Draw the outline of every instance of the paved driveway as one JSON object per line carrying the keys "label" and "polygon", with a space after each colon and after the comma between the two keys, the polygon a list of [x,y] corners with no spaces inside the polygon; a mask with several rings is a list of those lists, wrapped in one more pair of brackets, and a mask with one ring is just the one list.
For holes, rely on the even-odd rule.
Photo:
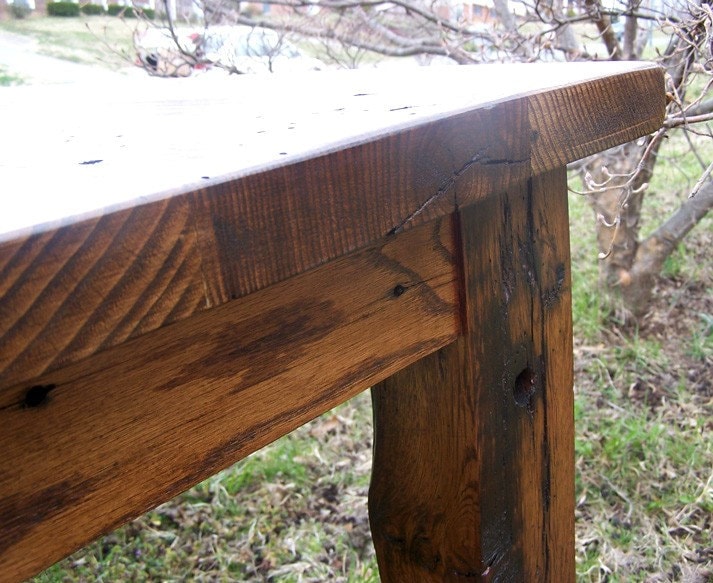
{"label": "paved driveway", "polygon": [[60,59],[37,54],[37,43],[34,39],[0,30],[0,68],[4,69],[6,73],[20,77],[25,83],[38,84],[47,84],[81,82],[100,82],[120,78],[127,75],[132,76],[146,75],[138,68],[134,71],[131,67],[127,67],[125,71],[115,73],[102,68],[74,63]]}

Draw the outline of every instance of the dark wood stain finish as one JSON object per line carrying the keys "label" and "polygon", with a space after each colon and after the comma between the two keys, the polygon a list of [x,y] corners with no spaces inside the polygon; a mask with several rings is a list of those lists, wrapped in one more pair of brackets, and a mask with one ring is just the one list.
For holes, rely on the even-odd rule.
{"label": "dark wood stain finish", "polygon": [[[19,384],[0,393],[0,441],[3,445],[0,472],[0,573],[14,572],[20,578],[31,575],[38,567],[48,565],[129,518],[137,516],[345,400],[384,377],[453,341],[457,333],[456,277],[450,221],[430,223],[262,291],[144,335],[85,360],[38,378],[34,387],[52,387],[41,406],[27,408],[28,388]],[[391,293],[397,284],[408,290],[397,298]]]}
{"label": "dark wood stain finish", "polygon": [[23,382],[49,370],[53,370],[175,320],[183,319],[205,304],[199,257],[187,205],[177,198],[107,215],[53,231],[45,232],[0,244],[0,297],[0,383],[5,385]]}
{"label": "dark wood stain finish", "polygon": [[[279,117],[265,136],[266,118],[240,118],[252,127],[226,150],[205,134],[206,123],[194,124],[198,138],[165,153],[163,170],[155,173],[141,156],[141,140],[156,138],[143,125],[166,129],[209,117],[235,123],[236,85],[222,96],[169,99],[157,93],[137,100],[138,123],[122,108],[122,136],[105,136],[108,156],[88,155],[52,172],[51,179],[78,199],[109,194],[99,204],[36,219],[34,201],[50,183],[10,170],[24,211],[0,219],[0,580],[21,581],[100,535],[166,500],[375,383],[376,444],[369,512],[383,581],[568,581],[574,578],[572,355],[565,166],[571,161],[658,129],[664,113],[663,73],[657,68],[634,64],[551,66],[557,79],[525,79],[504,92],[477,85],[502,69],[472,68],[423,72],[421,93],[391,83],[386,94],[373,84],[380,105],[363,116],[367,93],[331,96],[333,107],[351,98],[354,121],[347,138],[333,142],[351,116],[327,115],[320,126],[310,106],[281,134]],[[191,184],[174,179],[185,162],[188,176],[212,162],[226,173]],[[147,174],[126,174],[116,151],[133,143],[137,163]],[[403,114],[434,86],[435,108]],[[66,145],[66,135],[47,119],[48,143]],[[279,89],[279,79],[254,79],[254,88]],[[311,126],[331,137],[327,146],[316,142]],[[96,145],[91,131],[74,145]],[[230,129],[214,133],[229,142]],[[400,107],[383,110],[396,96]],[[446,85],[423,86],[436,77]]]}
{"label": "dark wood stain finish", "polygon": [[438,119],[409,126],[266,171],[258,171],[155,201],[138,203],[132,210],[109,210],[104,216],[59,226],[0,243],[0,383],[5,386],[29,380],[140,335],[266,287],[368,245],[382,237],[446,215],[490,195],[518,186],[519,181],[655,129],[665,107],[662,99],[636,99],[639,94],[663,86],[662,72],[653,67],[505,100]]}
{"label": "dark wood stain finish", "polygon": [[530,180],[520,189],[512,190],[460,211],[458,225],[463,247],[463,302],[465,333],[457,341],[380,383],[373,391],[376,432],[370,503],[370,515],[382,581],[562,581],[574,578],[573,550],[574,476],[571,326],[566,184],[563,170]]}

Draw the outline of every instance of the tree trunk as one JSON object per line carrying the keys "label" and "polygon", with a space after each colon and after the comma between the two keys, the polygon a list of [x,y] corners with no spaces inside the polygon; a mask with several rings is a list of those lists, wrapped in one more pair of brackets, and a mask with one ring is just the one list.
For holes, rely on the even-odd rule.
{"label": "tree trunk", "polygon": [[698,224],[713,207],[713,184],[709,182],[706,186],[701,189],[696,196],[686,199],[676,212],[669,217],[656,231],[638,245],[637,252],[629,273],[631,284],[622,287],[622,294],[625,305],[630,306],[635,316],[644,313],[650,301],[655,281],[655,276],[659,274],[667,257],[671,254],[689,231]]}
{"label": "tree trunk", "polygon": [[493,0],[493,7],[499,21],[508,32],[511,32],[515,30],[517,26],[513,15],[509,8],[508,0]]}
{"label": "tree trunk", "polygon": [[[589,201],[597,217],[597,240],[600,253],[605,256],[600,265],[600,281],[603,289],[608,291],[605,300],[616,317],[623,321],[643,316],[648,309],[655,280],[660,273],[666,259],[676,248],[685,236],[713,207],[713,183],[708,183],[693,197],[685,200],[679,209],[668,218],[645,240],[639,241],[639,223],[646,190],[641,186],[647,183],[652,175],[658,148],[656,144],[643,168],[628,188],[611,188],[589,196]],[[613,175],[632,175],[647,144],[630,143],[607,152],[590,160],[587,166],[592,182],[603,184]],[[620,184],[627,179],[614,179]]]}
{"label": "tree trunk", "polygon": [[[564,52],[568,59],[573,59],[577,57],[579,50],[579,44],[573,30],[571,25],[567,23],[556,28],[555,33],[557,47]],[[567,18],[567,6],[563,4],[563,0],[554,0],[553,7],[556,17],[562,22],[566,22]]]}
{"label": "tree trunk", "polygon": [[[612,186],[626,181],[634,172],[646,145],[629,143],[592,158],[585,167],[593,183],[604,186],[603,191],[589,196],[589,201],[595,213],[597,241],[601,259],[600,268],[600,287],[608,292],[604,294],[605,301],[620,320],[626,320],[641,314],[643,307],[639,305],[630,305],[628,299],[641,295],[628,293],[631,287],[639,284],[632,280],[631,272],[636,261],[639,244],[640,221],[645,191],[641,187],[650,177],[653,167],[653,158],[632,184],[625,188]],[[619,174],[622,178],[611,178]]]}
{"label": "tree trunk", "polygon": [[[643,151],[641,146],[634,143],[629,143],[596,156],[589,160],[586,166],[586,170],[590,177],[592,189],[596,191],[597,186],[602,185],[602,191],[590,195],[589,200],[597,218],[597,239],[600,252],[607,255],[602,264],[604,283],[611,285],[621,285],[621,272],[630,270],[637,251],[640,215],[643,201],[643,191],[636,192],[644,181],[638,180],[627,189],[614,186],[624,182],[635,170]],[[619,174],[622,178],[610,178]]]}

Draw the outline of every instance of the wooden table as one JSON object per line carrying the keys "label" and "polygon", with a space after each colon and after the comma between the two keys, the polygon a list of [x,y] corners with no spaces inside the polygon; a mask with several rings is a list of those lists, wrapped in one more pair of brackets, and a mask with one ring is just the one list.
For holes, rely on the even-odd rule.
{"label": "wooden table", "polygon": [[188,80],[95,87],[19,88],[0,91],[3,128],[0,161],[0,579],[22,580],[367,388],[374,385],[375,447],[368,511],[383,581],[566,581],[574,578],[574,494],[572,354],[566,163],[656,130],[664,111],[663,73],[653,66],[623,63],[491,66],[316,74],[312,76]]}

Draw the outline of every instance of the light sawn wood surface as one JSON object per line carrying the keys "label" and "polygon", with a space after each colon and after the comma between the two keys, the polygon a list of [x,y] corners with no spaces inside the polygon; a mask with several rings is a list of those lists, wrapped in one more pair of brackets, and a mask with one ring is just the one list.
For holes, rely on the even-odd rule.
{"label": "light sawn wood surface", "polygon": [[[340,72],[298,77],[241,77],[222,84],[189,82],[93,88],[64,87],[53,97],[63,117],[41,107],[48,97],[33,87],[0,91],[0,110],[14,112],[3,125],[0,162],[0,574],[19,581],[375,383],[376,449],[370,509],[383,581],[472,579],[564,581],[573,578],[571,346],[565,164],[657,129],[664,113],[663,73],[654,66],[631,63],[423,68],[395,78],[393,72]],[[33,111],[33,130],[22,121]]]}

